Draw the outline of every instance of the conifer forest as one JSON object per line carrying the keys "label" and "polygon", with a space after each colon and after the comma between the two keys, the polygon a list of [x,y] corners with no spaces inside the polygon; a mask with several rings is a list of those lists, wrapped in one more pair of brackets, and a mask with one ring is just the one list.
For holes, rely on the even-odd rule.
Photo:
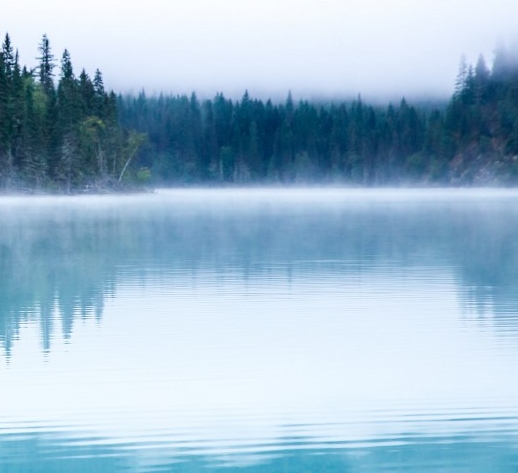
{"label": "conifer forest", "polygon": [[91,77],[84,69],[78,74],[66,49],[58,60],[54,55],[48,38],[44,35],[38,47],[37,65],[32,68],[20,65],[17,51],[6,33],[0,52],[0,190],[16,192],[94,192],[158,186],[281,185],[326,184],[358,186],[388,186],[515,185],[518,180],[518,53],[503,47],[498,48],[490,67],[481,55],[474,66],[461,62],[451,98],[442,102],[419,102],[412,104],[403,98],[398,103],[370,104],[360,99],[337,101],[295,101],[289,93],[283,103],[255,99],[245,92],[240,100],[232,100],[219,93],[212,99],[200,100],[194,92],[190,95],[123,95],[105,89],[102,73],[97,69]]}

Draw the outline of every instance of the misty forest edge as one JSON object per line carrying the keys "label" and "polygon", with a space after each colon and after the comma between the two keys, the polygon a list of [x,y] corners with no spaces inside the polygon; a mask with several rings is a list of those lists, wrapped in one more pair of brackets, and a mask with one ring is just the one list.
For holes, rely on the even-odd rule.
{"label": "misty forest edge", "polygon": [[77,192],[139,189],[155,185],[219,185],[325,183],[352,185],[514,185],[518,183],[518,53],[502,46],[497,49],[492,67],[488,68],[482,55],[474,67],[462,60],[452,96],[449,101],[435,107],[425,104],[412,106],[405,100],[385,107],[368,105],[359,99],[340,103],[294,103],[290,93],[284,104],[252,99],[246,91],[240,101],[232,101],[220,93],[212,100],[199,101],[195,93],[191,95],[123,96],[105,90],[101,72],[97,70],[92,80],[84,70],[76,77],[68,50],[63,52],[56,88],[54,70],[57,66],[46,34],[41,40],[37,68],[22,67],[7,33],[0,52],[0,190],[19,192]]}

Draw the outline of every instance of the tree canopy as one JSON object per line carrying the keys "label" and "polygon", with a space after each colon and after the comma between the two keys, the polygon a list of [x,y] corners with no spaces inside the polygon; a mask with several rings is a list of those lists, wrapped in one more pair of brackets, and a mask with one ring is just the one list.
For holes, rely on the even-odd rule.
{"label": "tree canopy", "polygon": [[143,92],[135,96],[122,96],[106,90],[101,72],[96,69],[92,80],[84,69],[77,75],[69,52],[65,49],[58,66],[46,34],[41,39],[37,68],[20,67],[18,56],[7,33],[0,52],[0,189],[54,190],[60,192],[117,188],[129,183],[151,182],[157,185],[239,185],[261,183],[295,184],[300,183],[336,183],[352,185],[469,185],[514,184],[518,178],[518,54],[504,47],[498,48],[491,68],[481,55],[474,67],[462,59],[451,99],[433,106],[425,103],[411,104],[405,99],[382,106],[365,103],[361,97],[348,101],[323,103],[294,100],[290,93],[283,104],[255,99],[245,92],[240,100],[232,100],[219,93],[212,99],[200,100],[196,94],[148,96]]}
{"label": "tree canopy", "polygon": [[84,70],[76,78],[70,54],[66,49],[63,53],[57,81],[54,72],[57,67],[48,37],[44,35],[39,46],[38,66],[31,70],[20,66],[17,52],[13,48],[10,37],[6,34],[0,54],[0,188],[11,190],[44,190],[67,192],[88,189],[108,189],[120,182],[119,176],[129,157],[135,154],[135,143],[143,144],[144,136],[136,132],[123,129],[118,123],[117,98],[114,93],[105,91],[101,72],[97,69],[93,81]]}
{"label": "tree canopy", "polygon": [[246,91],[241,100],[233,101],[218,93],[214,99],[199,101],[195,95],[164,95],[148,97],[143,92],[137,96],[119,96],[118,104],[121,124],[148,134],[149,142],[142,154],[142,163],[151,170],[156,182],[163,184],[226,183],[339,183],[355,185],[475,185],[514,184],[518,178],[518,57],[503,47],[497,51],[492,70],[481,55],[474,67],[462,61],[452,98],[434,106],[425,102],[413,106],[403,98],[400,102],[377,107],[366,103],[360,97],[351,101],[324,103],[295,102],[289,93],[285,103],[275,104],[254,99]]}

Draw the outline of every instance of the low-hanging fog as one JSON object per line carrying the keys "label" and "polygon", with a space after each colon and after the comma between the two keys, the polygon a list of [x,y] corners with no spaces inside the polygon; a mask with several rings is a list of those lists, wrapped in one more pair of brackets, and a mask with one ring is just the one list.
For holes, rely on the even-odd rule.
{"label": "low-hanging fog", "polygon": [[143,87],[147,92],[188,93],[194,90],[201,96],[211,96],[220,90],[229,96],[240,97],[246,88],[254,96],[284,99],[289,89],[297,98],[353,97],[360,92],[367,99],[424,96],[447,97],[452,91],[460,57],[464,54],[469,62],[475,62],[479,53],[483,53],[488,63],[492,62],[494,46],[500,41],[512,42],[518,5],[515,0],[424,0],[388,0],[384,2],[373,0],[275,0],[224,1],[200,0],[177,2],[124,0],[73,2],[54,0],[34,3],[27,0],[3,0],[1,33],[9,32],[14,44],[19,47],[21,63],[35,66],[42,34],[47,33],[57,60],[66,46],[71,53],[74,64],[83,65],[90,74],[97,68],[103,71],[107,85],[119,92],[139,92]]}

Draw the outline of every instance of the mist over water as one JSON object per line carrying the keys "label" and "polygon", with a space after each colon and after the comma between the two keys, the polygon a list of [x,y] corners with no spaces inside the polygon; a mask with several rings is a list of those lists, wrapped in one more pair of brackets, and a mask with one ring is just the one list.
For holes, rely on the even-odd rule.
{"label": "mist over water", "polygon": [[197,190],[163,190],[143,196],[0,198],[0,380],[0,469],[134,471],[265,471],[296,471],[326,468],[330,471],[514,471],[518,465],[517,438],[518,293],[517,192],[508,190],[383,190],[301,189]]}

